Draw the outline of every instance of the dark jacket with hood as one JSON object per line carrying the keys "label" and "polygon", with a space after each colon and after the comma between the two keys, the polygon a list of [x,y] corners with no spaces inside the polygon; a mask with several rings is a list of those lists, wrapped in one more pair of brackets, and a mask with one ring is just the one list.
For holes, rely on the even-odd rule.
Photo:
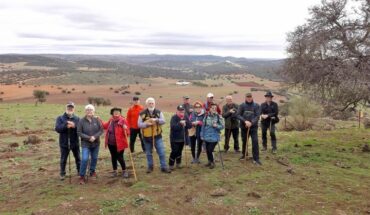
{"label": "dark jacket with hood", "polygon": [[[80,118],[74,115],[73,114],[70,118],[65,112],[64,114],[56,118],[55,131],[59,133],[59,143],[60,147],[67,148],[69,147],[68,139],[68,135],[70,138],[70,148],[72,149],[80,147],[79,143],[79,139],[77,133],[77,128]],[[75,123],[75,128],[67,128],[67,121],[71,121]]]}
{"label": "dark jacket with hood", "polygon": [[253,101],[251,102],[245,102],[240,105],[239,106],[237,117],[240,121],[240,128],[245,129],[246,129],[245,124],[246,119],[252,123],[252,125],[251,129],[256,128],[258,128],[258,123],[260,115],[260,106],[256,103]]}

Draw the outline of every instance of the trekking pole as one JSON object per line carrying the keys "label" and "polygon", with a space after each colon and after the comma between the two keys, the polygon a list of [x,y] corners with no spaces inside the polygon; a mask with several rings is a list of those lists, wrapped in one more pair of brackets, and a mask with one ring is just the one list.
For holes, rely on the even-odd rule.
{"label": "trekking pole", "polygon": [[221,151],[220,142],[218,142],[217,146],[218,144],[219,154],[219,155],[222,167],[223,171],[224,170],[224,166],[223,159]]}
{"label": "trekking pole", "polygon": [[70,140],[70,135],[71,131],[70,133],[70,128],[68,128],[68,158],[69,174],[69,183],[71,184],[72,177],[71,168],[71,164],[70,160],[71,154],[71,148],[70,143],[71,145]]}
{"label": "trekking pole", "polygon": [[186,135],[185,130],[186,132],[185,128],[186,130],[185,126],[183,126],[184,138],[184,155],[186,167],[188,167],[188,162],[186,150],[186,141],[187,143],[186,139]]}
{"label": "trekking pole", "polygon": [[[129,149],[129,155],[131,163],[131,165],[132,167],[135,180],[136,181],[137,181],[137,177],[134,163],[130,147]],[[123,129],[124,131],[124,135],[126,138],[126,142],[128,138],[128,137],[127,133],[125,129]]]}
{"label": "trekking pole", "polygon": [[248,146],[249,138],[250,128],[249,126],[247,130],[246,143],[245,157],[245,161],[247,161],[248,155]]}

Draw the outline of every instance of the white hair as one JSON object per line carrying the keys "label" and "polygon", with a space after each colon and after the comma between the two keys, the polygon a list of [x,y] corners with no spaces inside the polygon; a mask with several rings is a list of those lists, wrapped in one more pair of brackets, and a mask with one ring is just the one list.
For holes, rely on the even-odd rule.
{"label": "white hair", "polygon": [[149,102],[153,102],[155,105],[155,99],[151,97],[150,97],[146,99],[145,103],[148,104]]}
{"label": "white hair", "polygon": [[91,104],[89,104],[85,106],[85,110],[90,109],[94,111],[95,111],[95,107]]}
{"label": "white hair", "polygon": [[230,95],[228,95],[224,98],[227,99],[232,99],[234,98]]}

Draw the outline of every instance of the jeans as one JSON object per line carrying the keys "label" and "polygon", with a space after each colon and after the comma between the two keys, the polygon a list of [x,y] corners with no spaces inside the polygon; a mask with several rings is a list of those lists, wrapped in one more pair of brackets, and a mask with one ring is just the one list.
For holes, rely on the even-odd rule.
{"label": "jeans", "polygon": [[[160,165],[162,169],[167,168],[166,164],[165,151],[164,144],[162,138],[163,137],[156,137],[154,143],[157,153],[159,157],[160,163]],[[147,159],[147,164],[149,168],[153,168],[154,164],[153,161],[153,157],[152,153],[153,149],[153,145],[152,138],[146,138],[144,139],[145,147],[145,151]]]}
{"label": "jeans", "polygon": [[267,148],[267,130],[270,130],[270,134],[271,140],[272,149],[277,149],[276,142],[275,128],[275,124],[271,124],[271,131],[270,128],[270,124],[268,124],[266,125],[262,123],[262,144],[264,148]]}
{"label": "jeans", "polygon": [[130,128],[130,148],[131,152],[134,152],[135,150],[135,142],[137,138],[138,135],[141,143],[141,145],[143,152],[145,152],[145,148],[144,143],[141,132],[140,133],[140,129],[138,129]]}
{"label": "jeans", "polygon": [[215,146],[219,143],[217,142],[205,142],[207,155],[208,160],[209,161],[207,162],[214,163],[213,150],[214,152]]}
{"label": "jeans", "polygon": [[[258,161],[259,159],[259,154],[258,137],[258,127],[251,127],[250,130],[248,138],[251,137],[252,141],[252,150],[253,160]],[[247,130],[246,128],[242,128],[241,130],[242,142],[242,153],[244,157],[246,150],[247,134]]]}
{"label": "jeans", "polygon": [[202,146],[203,140],[202,141],[199,137],[198,139],[195,135],[190,137],[191,147],[191,151],[193,159],[197,158],[198,160],[202,150]]}
{"label": "jeans", "polygon": [[234,150],[238,151],[239,149],[239,128],[235,128],[233,129],[225,129],[225,141],[224,150],[227,151],[229,150],[229,144],[232,134],[234,141]]}
{"label": "jeans", "polygon": [[181,164],[182,153],[184,146],[184,142],[171,142],[171,151],[169,159],[169,166],[173,166],[176,161],[177,164]]}
{"label": "jeans", "polygon": [[79,172],[80,168],[81,159],[80,158],[80,148],[78,147],[71,148],[69,151],[68,147],[60,147],[61,156],[60,157],[60,175],[62,176],[66,175],[66,166],[68,158],[70,151],[72,151],[75,161],[77,172]]}
{"label": "jeans", "polygon": [[111,155],[111,159],[113,170],[117,170],[118,165],[117,162],[117,160],[120,164],[123,171],[124,170],[126,169],[126,165],[124,159],[124,150],[123,150],[119,152],[117,150],[117,146],[115,145],[108,144],[108,147]]}
{"label": "jeans", "polygon": [[90,167],[90,174],[94,173],[96,168],[98,158],[99,150],[99,145],[92,147],[82,147],[82,159],[80,171],[80,176],[84,177],[85,176],[88,163],[89,159],[89,155],[91,158]]}

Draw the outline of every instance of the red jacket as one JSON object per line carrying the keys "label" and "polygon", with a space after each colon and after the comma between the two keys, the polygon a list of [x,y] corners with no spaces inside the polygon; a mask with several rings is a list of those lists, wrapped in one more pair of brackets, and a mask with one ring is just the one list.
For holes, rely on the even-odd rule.
{"label": "red jacket", "polygon": [[127,112],[127,114],[126,118],[131,128],[135,129],[139,129],[138,124],[138,120],[140,112],[144,109],[143,106],[139,105],[133,105],[132,108],[131,106]]}
{"label": "red jacket", "polygon": [[[205,102],[203,105],[203,107],[206,111],[208,114],[210,107],[210,103],[209,102]],[[218,104],[216,105],[217,107],[217,113],[220,114],[221,114],[221,110]]]}
{"label": "red jacket", "polygon": [[[126,119],[123,117],[121,115],[115,128],[115,136],[116,140],[117,150],[119,152],[127,148],[128,148],[128,137],[130,134],[129,124],[128,124]],[[110,125],[113,119],[112,117],[108,122],[102,122],[102,124],[105,130],[106,130],[105,139],[105,147],[107,147],[108,143],[108,128]],[[123,125],[126,125],[127,128],[124,130]]]}

